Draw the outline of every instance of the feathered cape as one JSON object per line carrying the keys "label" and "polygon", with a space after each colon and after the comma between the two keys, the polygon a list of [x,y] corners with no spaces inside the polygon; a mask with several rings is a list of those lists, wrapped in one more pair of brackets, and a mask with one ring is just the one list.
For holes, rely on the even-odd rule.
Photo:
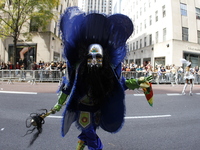
{"label": "feathered cape", "polygon": [[131,20],[127,16],[120,14],[116,14],[108,16],[102,14],[94,13],[86,14],[78,9],[78,7],[69,7],[65,12],[61,19],[60,26],[64,47],[63,55],[67,59],[69,79],[69,88],[65,91],[69,96],[63,116],[62,135],[65,135],[69,128],[69,124],[67,125],[68,120],[74,121],[72,117],[75,117],[76,107],[74,102],[78,100],[82,96],[78,91],[79,88],[84,88],[84,87],[79,80],[79,70],[81,67],[81,61],[87,56],[88,52],[88,48],[90,44],[99,43],[103,48],[103,52],[109,59],[109,63],[114,75],[114,88],[111,95],[107,96],[108,102],[101,110],[101,119],[100,126],[105,130],[109,132],[117,132],[121,128],[124,121],[125,108],[124,99],[124,89],[121,83],[121,63],[126,55],[126,41],[133,32],[133,25]]}

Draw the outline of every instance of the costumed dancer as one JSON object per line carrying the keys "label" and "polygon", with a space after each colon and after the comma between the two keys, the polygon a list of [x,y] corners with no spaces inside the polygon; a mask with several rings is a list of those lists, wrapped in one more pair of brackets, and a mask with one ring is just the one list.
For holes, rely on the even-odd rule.
{"label": "costumed dancer", "polygon": [[[144,77],[137,79],[126,79],[121,76],[121,63],[126,55],[126,41],[133,32],[133,25],[131,20],[127,16],[120,14],[115,14],[110,16],[102,15],[104,14],[92,13],[86,14],[78,9],[78,7],[70,7],[65,12],[61,19],[60,25],[64,46],[64,51],[63,56],[66,58],[68,70],[68,81],[65,77],[60,88],[60,95],[58,101],[49,114],[60,111],[61,107],[65,104],[65,109],[63,115],[61,131],[62,136],[65,136],[69,130],[72,123],[75,122],[78,129],[80,129],[81,133],[78,137],[79,139],[77,147],[77,150],[83,150],[86,145],[89,150],[99,150],[103,149],[103,145],[100,139],[96,133],[96,129],[100,127],[107,132],[114,133],[118,132],[123,126],[125,113],[125,90],[129,89],[133,90],[136,88],[142,88],[150,105],[153,106],[153,92],[149,81],[152,80],[152,76]],[[33,116],[31,121],[32,125],[38,126]],[[44,118],[47,114],[40,116],[40,118]]]}
{"label": "costumed dancer", "polygon": [[185,83],[182,91],[182,95],[185,95],[185,91],[189,83],[190,85],[190,91],[189,95],[191,96],[194,94],[192,93],[193,87],[194,74],[194,70],[195,69],[191,68],[191,62],[188,61],[184,59],[181,59],[181,62],[186,65],[185,69],[184,76]]}

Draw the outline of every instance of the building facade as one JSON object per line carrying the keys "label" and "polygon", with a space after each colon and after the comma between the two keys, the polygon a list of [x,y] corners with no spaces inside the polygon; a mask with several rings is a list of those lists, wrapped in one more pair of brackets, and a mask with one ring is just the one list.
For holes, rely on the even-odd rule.
{"label": "building facade", "polygon": [[112,14],[112,0],[80,0],[79,2],[79,6],[82,10],[86,12],[90,12],[94,11],[100,13],[108,14]]}
{"label": "building facade", "polygon": [[78,0],[60,0],[60,4],[58,6],[54,11],[58,12],[58,19],[57,21],[53,20],[51,22],[47,27],[46,31],[36,30],[34,30],[34,26],[30,25],[28,29],[23,29],[26,30],[30,31],[30,35],[27,37],[25,37],[21,35],[18,41],[17,46],[17,50],[16,59],[13,59],[13,40],[12,38],[0,39],[0,62],[6,62],[4,63],[11,62],[12,64],[16,64],[19,60],[21,53],[22,49],[28,48],[30,50],[24,54],[26,61],[27,69],[30,69],[30,64],[34,61],[38,62],[41,61],[47,62],[56,61],[62,61],[62,53],[63,45],[60,32],[59,29],[59,23],[60,15],[64,12],[67,7],[74,6],[78,6]]}
{"label": "building facade", "polygon": [[153,66],[160,65],[164,66],[169,65],[175,64],[177,66],[182,66],[180,59],[184,58],[192,62],[192,66],[200,66],[200,0],[172,0],[168,1],[152,0],[123,0],[121,3],[121,13],[128,15],[132,19],[134,26],[134,32],[128,40],[129,50],[127,57],[127,63],[135,62],[137,65],[146,64],[149,60]]}
{"label": "building facade", "polygon": [[112,3],[112,12],[113,14],[118,13],[122,12],[121,11],[121,8],[122,4],[121,6],[122,0],[113,0]]}

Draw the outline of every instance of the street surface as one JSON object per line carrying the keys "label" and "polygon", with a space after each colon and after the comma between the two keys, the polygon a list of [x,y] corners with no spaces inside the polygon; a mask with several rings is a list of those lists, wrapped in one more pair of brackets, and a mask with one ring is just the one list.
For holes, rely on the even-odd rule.
{"label": "street surface", "polygon": [[[195,85],[194,88],[193,96],[188,96],[189,86],[185,93],[188,93],[184,96],[180,94],[183,87],[183,85],[178,85],[174,86],[168,85],[153,85],[154,93],[154,103],[153,107],[149,106],[141,90],[130,91],[126,91],[126,114],[124,126],[118,133],[114,134],[106,132],[101,129],[96,130],[104,145],[104,150],[198,150],[200,146],[200,108],[199,110],[200,102],[200,85]],[[64,138],[60,136],[61,118],[63,109],[59,112],[46,118],[42,133],[31,147],[27,147],[33,134],[22,137],[27,131],[25,121],[29,114],[35,112],[42,112],[38,109],[49,109],[53,107],[57,100],[56,91],[58,87],[58,83],[40,83],[33,85],[26,83],[16,83],[12,84],[0,83],[0,148],[0,149],[5,150],[49,150],[53,149],[64,150],[75,150],[77,142],[77,137],[80,133],[73,123],[68,133]]]}

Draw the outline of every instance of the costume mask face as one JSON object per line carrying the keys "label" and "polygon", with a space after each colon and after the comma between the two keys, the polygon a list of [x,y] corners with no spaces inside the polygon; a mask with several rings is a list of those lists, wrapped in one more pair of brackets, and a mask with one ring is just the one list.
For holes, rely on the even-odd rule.
{"label": "costume mask face", "polygon": [[102,67],[103,53],[103,49],[101,45],[97,44],[91,44],[89,47],[88,59],[87,61],[88,67]]}

